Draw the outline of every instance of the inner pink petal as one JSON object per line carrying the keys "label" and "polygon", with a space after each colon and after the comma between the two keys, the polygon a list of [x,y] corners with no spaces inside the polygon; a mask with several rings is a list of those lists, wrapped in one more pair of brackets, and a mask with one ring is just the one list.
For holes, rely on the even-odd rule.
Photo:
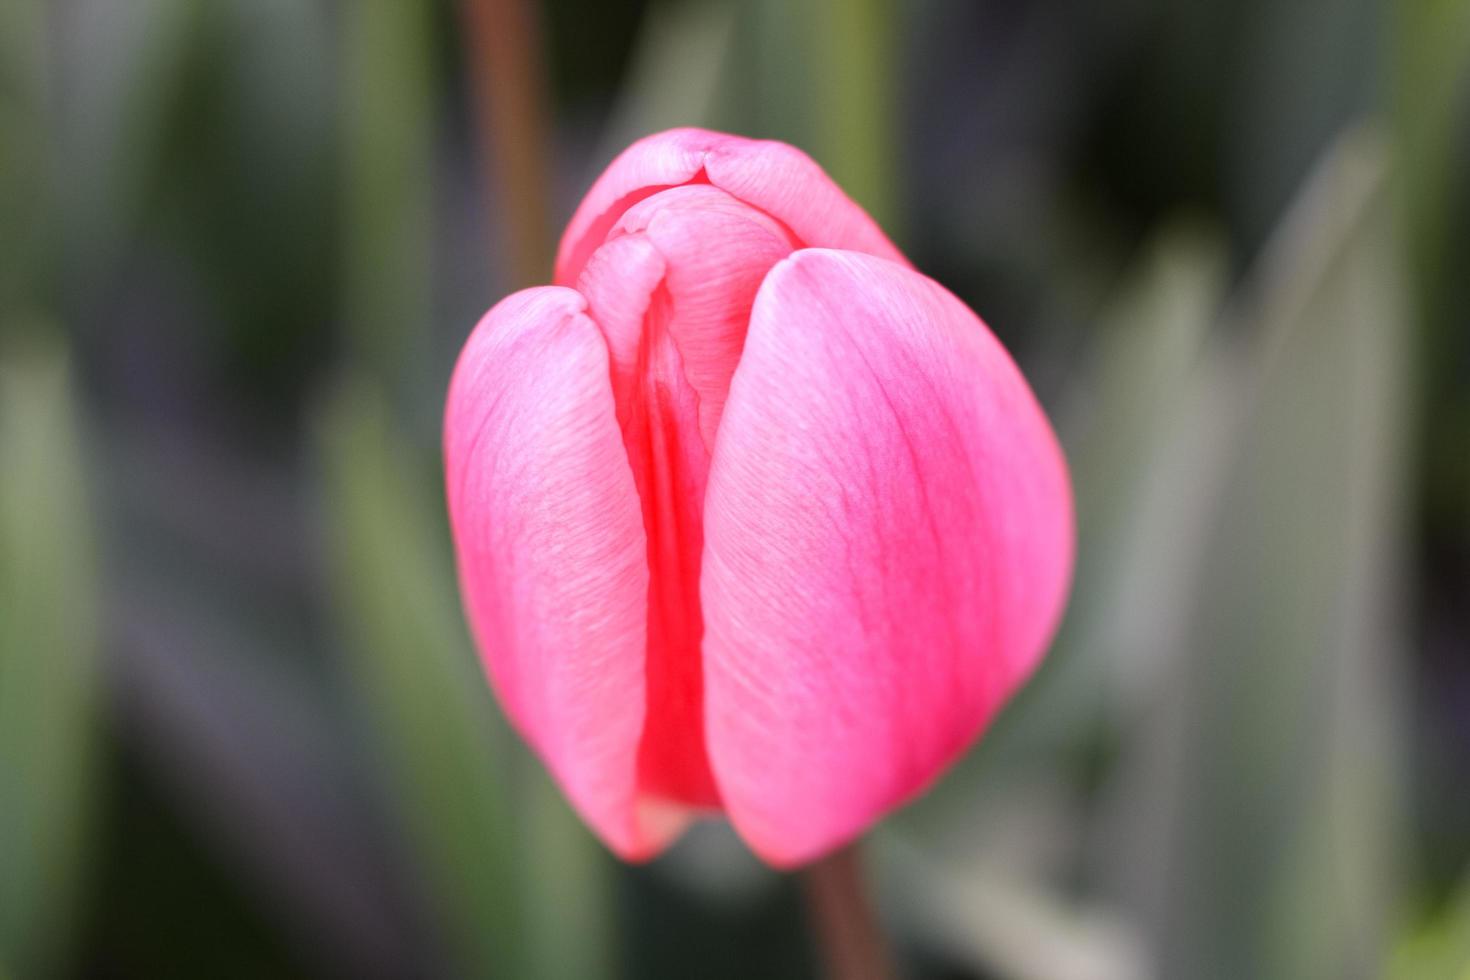
{"label": "inner pink petal", "polygon": [[607,240],[588,260],[577,285],[607,340],[618,418],[643,507],[650,574],[648,617],[647,712],[639,756],[639,790],[648,796],[700,807],[717,807],[720,801],[707,758],[704,735],[701,648],[703,621],[699,599],[704,495],[711,453],[730,382],[741,353],[753,300],[768,269],[796,247],[781,225],[710,185],[695,184],[665,190],[630,207],[609,230]]}
{"label": "inner pink petal", "polygon": [[691,184],[665,191],[632,207],[613,228],[612,235],[641,233],[667,260],[667,287],[677,303],[669,325],[683,360],[685,377],[699,397],[699,430],[707,447],[713,448],[715,431],[743,345],[750,310],[761,282],[769,268],[800,246],[779,223],[709,184]]}
{"label": "inner pink petal", "polygon": [[674,305],[666,287],[656,289],[646,317],[639,382],[633,389],[624,436],[642,503],[649,550],[650,581],[646,678],[649,704],[639,755],[640,788],[646,793],[713,807],[718,801],[702,737],[702,672],[698,652],[703,630],[699,604],[699,570],[703,546],[702,505],[710,458],[697,429],[698,399],[683,376],[680,358],[670,330]]}

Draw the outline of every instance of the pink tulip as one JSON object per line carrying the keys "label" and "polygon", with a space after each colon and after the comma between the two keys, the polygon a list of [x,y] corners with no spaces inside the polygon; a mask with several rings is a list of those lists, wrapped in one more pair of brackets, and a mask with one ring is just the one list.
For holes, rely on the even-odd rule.
{"label": "pink tulip", "polygon": [[587,823],[624,859],[645,859],[667,846],[693,815],[722,811],[753,850],[776,867],[803,864],[856,837],[883,814],[918,794],[961,754],[1040,661],[1066,602],[1073,552],[1072,503],[1065,461],[1041,408],[1001,344],[961,301],[913,268],[870,219],[804,154],[788,146],[685,128],[642,139],[614,161],[579,206],[561,243],[553,286],[526,289],[496,304],[469,337],[450,386],[445,425],[448,501],[466,610],[487,671],[505,709]]}

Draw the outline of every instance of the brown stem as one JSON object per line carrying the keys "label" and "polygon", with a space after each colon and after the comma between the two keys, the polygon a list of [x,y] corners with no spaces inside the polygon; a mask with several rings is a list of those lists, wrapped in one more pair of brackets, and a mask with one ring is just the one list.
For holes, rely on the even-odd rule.
{"label": "brown stem", "polygon": [[469,74],[473,86],[481,155],[488,168],[486,187],[495,187],[494,202],[501,217],[510,256],[511,274],[516,288],[544,282],[549,278],[551,253],[549,217],[547,101],[538,16],[532,0],[462,0]]}
{"label": "brown stem", "polygon": [[831,980],[892,980],[896,975],[887,945],[866,888],[857,844],[852,844],[818,861],[804,870],[801,877],[807,903],[809,921],[823,955],[826,975]]}

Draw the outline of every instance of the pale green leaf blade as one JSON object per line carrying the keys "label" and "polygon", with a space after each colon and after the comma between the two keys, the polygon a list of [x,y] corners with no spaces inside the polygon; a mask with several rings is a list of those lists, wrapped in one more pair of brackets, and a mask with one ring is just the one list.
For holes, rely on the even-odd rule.
{"label": "pale green leaf blade", "polygon": [[1111,885],[1145,925],[1161,975],[1339,977],[1378,976],[1398,899],[1399,755],[1403,726],[1401,579],[1408,418],[1405,410],[1407,319],[1383,146],[1361,132],[1343,141],[1325,159],[1237,305],[1213,379],[1202,379],[1200,401],[1234,430],[1230,466],[1217,487],[1210,536],[1197,569],[1179,569],[1198,586],[1174,640],[1183,655],[1173,682],[1126,735],[1113,792]]}
{"label": "pale green leaf blade", "polygon": [[1470,877],[1466,877],[1444,909],[1401,939],[1395,947],[1389,977],[1393,980],[1470,980]]}
{"label": "pale green leaf blade", "polygon": [[632,57],[627,79],[623,84],[595,160],[600,167],[634,141],[655,132],[682,126],[715,126],[719,95],[731,66],[737,7],[724,0],[700,0],[690,3],[657,5],[645,18]]}
{"label": "pale green leaf blade", "polygon": [[343,94],[344,100],[344,315],[354,356],[382,381],[396,385],[423,380],[418,373],[426,367],[422,341],[430,316],[430,245],[433,192],[432,147],[435,120],[429,6],[393,0],[363,0],[344,8]]}
{"label": "pale green leaf blade", "polygon": [[44,976],[56,971],[77,917],[93,803],[99,682],[95,550],[82,453],[66,358],[58,348],[48,346],[0,358],[0,955],[27,976]]}
{"label": "pale green leaf blade", "polygon": [[370,382],[354,379],[340,386],[325,406],[317,426],[324,479],[323,507],[330,531],[330,567],[348,682],[357,691],[386,771],[384,776],[410,834],[423,875],[466,975],[516,974],[524,925],[517,888],[517,826],[511,798],[515,790],[505,756],[506,741],[469,645],[457,603],[457,593],[434,517],[439,503],[390,423],[386,398]]}

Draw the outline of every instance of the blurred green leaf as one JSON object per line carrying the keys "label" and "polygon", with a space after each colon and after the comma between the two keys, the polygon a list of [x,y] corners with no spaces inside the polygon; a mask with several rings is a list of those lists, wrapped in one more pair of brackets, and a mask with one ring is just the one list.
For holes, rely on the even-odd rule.
{"label": "blurred green leaf", "polygon": [[896,29],[899,10],[892,0],[808,0],[803,4],[811,21],[808,36],[813,40],[809,55],[815,61],[815,140],[811,149],[839,184],[893,236],[900,214],[895,199],[898,93],[895,66],[899,36]]}
{"label": "blurred green leaf", "polygon": [[[1185,445],[1175,436],[1182,416],[1196,400],[1210,332],[1217,319],[1227,284],[1226,247],[1217,232],[1197,219],[1181,219],[1159,231],[1102,317],[1096,378],[1064,429],[1078,491],[1079,557],[1074,603],[1057,645],[1058,671],[1072,674],[1073,700],[1106,693],[1111,711],[1126,713],[1147,695],[1175,653],[1167,642],[1172,610],[1183,606],[1190,583],[1177,569],[1197,562],[1211,497],[1204,483],[1220,475],[1228,443],[1219,432],[1201,428]],[[1080,714],[1074,710],[1050,712],[1052,719]],[[1108,681],[1103,691],[1096,687],[1100,676]]]}
{"label": "blurred green leaf", "polygon": [[1395,949],[1389,976],[1392,980],[1470,980],[1470,876],[1467,876],[1445,908],[1402,940]]}
{"label": "blurred green leaf", "polygon": [[1017,860],[1017,852],[1034,852],[1069,836],[1050,822],[1058,811],[1055,800],[1042,799],[1029,787],[1016,785],[1018,799],[994,807],[983,818],[972,820],[969,835],[957,834],[937,851],[927,839],[922,849],[886,836],[872,852],[879,859],[884,907],[897,930],[982,969],[980,975],[1019,980],[1145,980],[1153,976],[1138,932],[1126,917],[1096,901],[1082,901],[1057,885],[1048,869],[1033,867],[1029,856]]}
{"label": "blurred green leaf", "polygon": [[68,301],[93,298],[86,294],[100,287],[104,276],[134,242],[137,226],[149,212],[157,183],[170,177],[162,163],[170,137],[179,135],[174,116],[184,93],[209,7],[186,0],[142,0],[126,5],[89,0],[77,4],[74,16],[66,18],[66,31],[56,31],[58,57],[68,66],[66,111],[58,114],[58,174],[67,192],[58,199],[66,232],[67,259],[76,264],[73,284],[82,287]]}
{"label": "blurred green leaf", "polygon": [[1397,139],[1401,149],[1401,180],[1408,223],[1412,230],[1411,251],[1420,272],[1436,284],[1456,271],[1443,266],[1445,246],[1456,214],[1452,197],[1463,203],[1467,192],[1453,141],[1462,136],[1465,111],[1470,105],[1470,3],[1465,0],[1402,0],[1390,6],[1393,18],[1393,61],[1392,92]]}
{"label": "blurred green leaf", "polygon": [[731,97],[720,108],[719,117],[728,128],[755,136],[785,140],[809,152],[845,190],[892,234],[901,215],[895,198],[898,163],[897,101],[898,7],[889,0],[752,0],[738,5],[736,57],[726,83]]}
{"label": "blurred green leaf", "polygon": [[724,0],[696,0],[679,4],[663,3],[653,6],[643,21],[626,80],[621,88],[595,160],[600,166],[636,139],[675,126],[715,126],[720,90],[733,63],[732,52],[737,7]]}
{"label": "blurred green leaf", "polygon": [[810,0],[750,0],[738,6],[736,63],[730,75],[731,96],[721,106],[725,126],[734,131],[760,137],[779,139],[810,150],[818,108],[813,92],[815,66],[809,60],[811,19],[807,16]]}
{"label": "blurred green leaf", "polygon": [[44,346],[0,356],[0,953],[27,977],[56,973],[75,919],[91,816],[98,688],[97,605],[91,517],[83,488],[86,482],[65,354],[56,346]]}
{"label": "blurred green leaf", "polygon": [[1386,192],[1384,147],[1370,134],[1355,133],[1330,152],[1261,261],[1200,384],[1198,418],[1225,418],[1233,431],[1230,465],[1212,494],[1217,504],[1198,570],[1176,569],[1198,586],[1175,639],[1183,656],[1170,683],[1125,735],[1112,794],[1113,846],[1105,848],[1112,885],[1143,919],[1163,976],[1376,977],[1384,962],[1386,935],[1399,901],[1399,752],[1404,732],[1400,574],[1402,563],[1407,416],[1405,407],[1407,319],[1391,196]]}
{"label": "blurred green leaf", "polygon": [[596,978],[612,964],[606,880],[611,861],[540,772],[522,772],[524,757],[502,723],[465,631],[438,501],[425,481],[412,478],[412,454],[392,429],[384,396],[361,378],[348,380],[326,406],[319,425],[332,539],[332,569],[349,679],[361,694],[370,726],[388,765],[388,779],[466,975]]}
{"label": "blurred green leaf", "polygon": [[616,921],[609,901],[614,859],[580,821],[540,765],[520,783],[520,818],[524,826],[522,874],[534,977],[595,980],[613,976],[619,947],[614,932]]}
{"label": "blurred green leaf", "polygon": [[331,570],[349,680],[360,693],[372,731],[387,765],[387,779],[412,838],[426,879],[466,976],[525,975],[524,914],[517,888],[518,830],[511,802],[514,786],[505,756],[506,738],[491,722],[495,712],[463,627],[446,552],[433,517],[440,505],[424,481],[414,478],[413,458],[391,428],[386,399],[371,382],[351,377],[334,393],[319,419],[320,449],[324,466],[324,506],[329,521]]}
{"label": "blurred green leaf", "polygon": [[1381,40],[1389,6],[1380,0],[1296,0],[1290,3],[1248,0],[1242,3],[1218,5],[1238,19],[1232,35],[1239,39],[1239,50],[1216,84],[1225,96],[1222,146],[1224,191],[1228,199],[1232,230],[1249,254],[1261,245],[1313,167],[1321,151],[1347,125],[1378,105],[1385,54]]}
{"label": "blurred green leaf", "polygon": [[46,304],[44,293],[50,273],[52,228],[49,221],[52,199],[48,165],[52,147],[45,114],[47,54],[44,5],[33,0],[0,0],[0,315],[5,317],[7,330],[22,325],[10,319],[19,311]]}
{"label": "blurred green leaf", "polygon": [[419,341],[430,320],[430,226],[433,197],[432,146],[435,120],[430,49],[431,5],[387,0],[362,0],[345,8],[345,44],[341,90],[344,101],[344,317],[357,359],[397,396],[400,385],[423,380],[418,376],[427,366]]}
{"label": "blurred green leaf", "polygon": [[1470,259],[1470,186],[1464,176],[1470,164],[1470,3],[1465,0],[1405,0],[1391,5],[1392,70],[1390,92],[1399,157],[1398,186],[1402,199],[1419,316],[1423,325],[1421,395],[1430,408],[1425,412],[1426,474],[1423,485],[1429,527],[1451,529],[1463,538],[1470,533],[1470,455],[1463,450],[1470,437],[1470,400],[1465,383],[1466,341],[1464,310],[1470,305],[1470,278],[1463,273]]}

